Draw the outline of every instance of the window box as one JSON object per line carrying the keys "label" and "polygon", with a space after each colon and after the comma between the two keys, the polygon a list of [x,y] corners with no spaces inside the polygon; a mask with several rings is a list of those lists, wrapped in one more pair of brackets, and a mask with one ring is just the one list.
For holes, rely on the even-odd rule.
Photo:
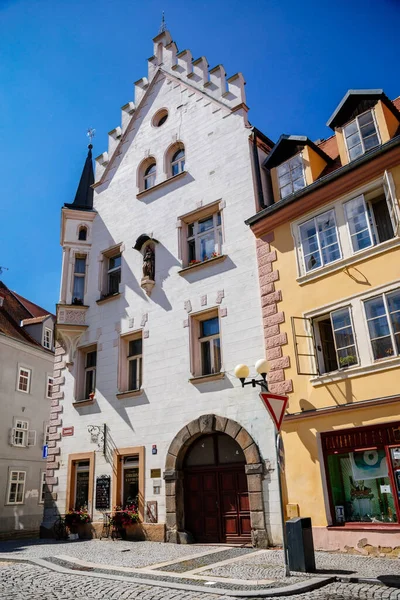
{"label": "window box", "polygon": [[96,301],[97,304],[103,304],[115,299],[121,296],[121,293],[119,292],[117,293],[112,294],[105,296],[104,296],[97,300]]}
{"label": "window box", "polygon": [[178,271],[178,273],[182,276],[191,271],[203,268],[212,264],[224,261],[227,257],[227,255],[219,255],[203,261],[196,262]]}

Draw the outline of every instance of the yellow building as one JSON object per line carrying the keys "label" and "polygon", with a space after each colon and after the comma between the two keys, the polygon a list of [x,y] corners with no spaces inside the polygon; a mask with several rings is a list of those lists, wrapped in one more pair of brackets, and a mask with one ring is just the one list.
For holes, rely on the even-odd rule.
{"label": "yellow building", "polygon": [[400,159],[400,98],[392,102],[381,90],[349,90],[328,122],[334,133],[331,138],[313,143],[307,137],[282,135],[263,163],[267,178],[255,180],[264,190],[264,207],[247,221],[257,239],[258,256],[267,358],[269,362],[268,384],[271,392],[289,394],[288,411],[282,424],[286,455],[285,488],[287,516],[311,516],[315,547],[324,549],[353,548],[359,552],[400,553]]}

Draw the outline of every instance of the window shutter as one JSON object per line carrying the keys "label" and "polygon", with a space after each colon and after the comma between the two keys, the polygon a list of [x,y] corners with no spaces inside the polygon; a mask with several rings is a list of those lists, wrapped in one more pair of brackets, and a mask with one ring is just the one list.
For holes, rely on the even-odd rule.
{"label": "window shutter", "polygon": [[13,446],[15,445],[15,436],[16,428],[10,428],[9,435],[9,444]]}
{"label": "window shutter", "polygon": [[27,442],[27,446],[35,446],[36,444],[36,431],[34,430],[29,430],[28,433]]}
{"label": "window shutter", "polygon": [[383,181],[383,185],[384,189],[389,212],[393,225],[395,235],[398,235],[399,231],[399,207],[398,202],[396,196],[395,187],[392,174],[385,170]]}
{"label": "window shutter", "polygon": [[318,363],[316,355],[316,348],[311,319],[300,317],[291,317],[292,330],[293,334],[297,371],[298,375],[311,375],[315,376],[319,374]]}

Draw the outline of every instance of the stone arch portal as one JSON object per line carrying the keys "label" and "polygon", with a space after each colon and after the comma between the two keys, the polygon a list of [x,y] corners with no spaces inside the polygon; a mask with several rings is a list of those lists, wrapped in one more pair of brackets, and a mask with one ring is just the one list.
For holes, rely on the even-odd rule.
{"label": "stone arch portal", "polygon": [[197,438],[206,434],[223,433],[234,439],[242,449],[246,458],[245,471],[247,478],[250,508],[251,536],[253,545],[259,547],[268,547],[268,538],[265,521],[262,484],[263,472],[263,466],[257,444],[245,429],[234,420],[212,414],[207,414],[195,419],[181,429],[176,435],[170,445],[166,459],[164,476],[166,491],[166,536],[167,542],[176,543],[187,543],[188,536],[185,530],[183,468],[184,459],[188,449]]}

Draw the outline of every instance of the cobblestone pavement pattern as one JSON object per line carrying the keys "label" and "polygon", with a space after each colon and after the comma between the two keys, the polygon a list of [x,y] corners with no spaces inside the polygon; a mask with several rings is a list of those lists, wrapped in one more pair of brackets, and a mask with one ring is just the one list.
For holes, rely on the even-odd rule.
{"label": "cobblestone pavement pattern", "polygon": [[[139,585],[87,576],[70,575],[53,572],[35,565],[0,562],[0,600],[70,600],[227,600],[227,596],[222,596],[217,594],[165,589],[155,586]],[[309,593],[290,596],[292,600],[400,600],[400,590],[376,585],[335,583]]]}
{"label": "cobblestone pavement pattern", "polygon": [[[334,574],[372,578],[389,575],[400,575],[400,558],[378,558],[367,556],[351,555],[342,553],[322,552],[315,552],[317,574],[328,576]],[[281,579],[284,575],[282,551],[277,550],[270,552],[245,556],[241,561],[221,566],[217,565],[202,573],[203,575],[254,580],[266,578]],[[301,573],[302,579],[306,576],[315,577],[314,573],[307,574]]]}

